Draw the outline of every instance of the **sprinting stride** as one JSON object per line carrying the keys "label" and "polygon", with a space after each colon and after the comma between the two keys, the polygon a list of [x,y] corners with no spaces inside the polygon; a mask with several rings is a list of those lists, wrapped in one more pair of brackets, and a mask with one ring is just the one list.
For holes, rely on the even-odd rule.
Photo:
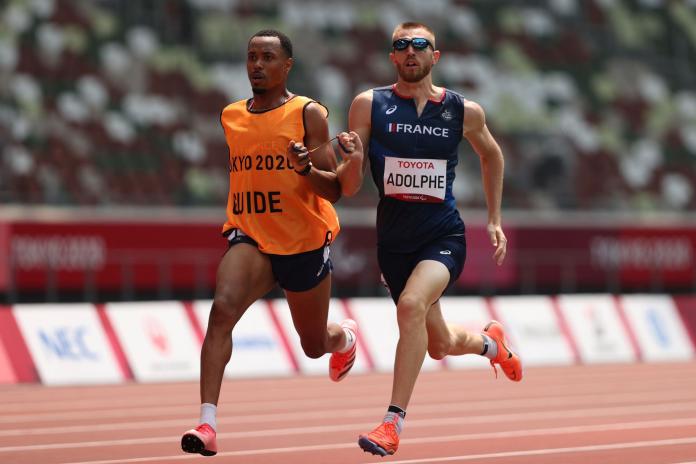
{"label": "sprinting stride", "polygon": [[210,456],[217,454],[217,407],[225,368],[232,354],[232,330],[251,304],[265,295],[277,284],[284,290],[294,324],[305,354],[311,358],[317,358],[332,352],[328,369],[330,378],[336,382],[345,378],[355,361],[357,324],[348,318],[340,324],[327,322],[330,296],[332,263],[329,257],[329,246],[339,232],[338,217],[332,205],[341,195],[340,173],[349,169],[351,157],[362,159],[362,145],[357,134],[341,132],[337,137],[345,162],[339,170],[329,136],[326,107],[309,98],[293,94],[287,90],[287,78],[293,64],[292,44],[287,36],[275,30],[264,30],[253,35],[248,42],[247,71],[254,97],[230,104],[222,110],[221,121],[228,146],[230,187],[223,233],[230,245],[219,263],[214,298],[201,354],[200,391],[201,403],[199,425],[183,434],[181,442],[182,451]]}
{"label": "sprinting stride", "polygon": [[438,360],[448,355],[476,354],[488,357],[494,370],[498,364],[509,379],[517,382],[523,378],[520,358],[507,347],[503,326],[494,320],[480,334],[470,333],[460,327],[446,323],[442,316],[439,298],[457,279],[462,271],[466,255],[465,226],[458,212],[452,190],[460,140],[466,138],[480,158],[483,183],[488,210],[487,232],[494,250],[493,259],[501,266],[506,256],[507,240],[502,228],[501,209],[504,163],[502,152],[486,125],[484,110],[480,105],[452,91],[433,85],[431,71],[440,58],[433,31],[425,24],[409,22],[398,25],[393,31],[390,58],[399,76],[395,84],[365,91],[355,98],[350,108],[349,125],[366,142],[361,169],[344,169],[347,174],[342,180],[344,194],[352,195],[360,189],[368,163],[380,196],[377,212],[377,250],[380,269],[396,306],[400,334],[396,350],[391,399],[382,423],[370,432],[360,435],[358,445],[367,452],[383,456],[397,452],[408,404],[426,353]]}

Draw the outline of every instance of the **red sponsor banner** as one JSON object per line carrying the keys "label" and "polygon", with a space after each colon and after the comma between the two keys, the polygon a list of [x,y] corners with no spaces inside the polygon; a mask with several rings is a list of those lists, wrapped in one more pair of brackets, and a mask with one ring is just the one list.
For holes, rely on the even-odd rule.
{"label": "red sponsor banner", "polygon": [[479,288],[483,286],[492,286],[496,288],[510,288],[515,286],[519,278],[519,272],[517,246],[517,232],[515,228],[505,228],[505,233],[508,240],[507,254],[503,265],[498,266],[493,257],[496,248],[492,245],[485,226],[477,225],[468,225],[466,229],[467,255],[464,268],[457,282],[457,286],[467,288]]}
{"label": "red sponsor banner", "polygon": [[[22,222],[9,225],[8,254],[15,268],[5,268],[0,273],[10,274],[18,291],[41,290],[51,287],[62,290],[79,290],[89,286],[102,290],[118,290],[126,286],[136,289],[179,288],[192,288],[200,284],[207,285],[214,281],[216,267],[226,245],[220,234],[220,224],[151,223],[26,223]],[[9,279],[0,280],[1,289],[6,289]]]}
{"label": "red sponsor banner", "polygon": [[516,229],[514,247],[510,247],[510,253],[517,254],[517,262],[520,275],[520,284],[538,287],[570,287],[574,285],[602,286],[614,279],[614,269],[603,269],[595,265],[592,258],[592,241],[595,236],[615,237],[618,232],[614,229],[563,227],[524,227]]}
{"label": "red sponsor banner", "polygon": [[621,281],[631,286],[639,286],[645,283],[650,283],[652,287],[660,287],[664,284],[671,286],[689,286],[696,285],[696,273],[694,263],[694,259],[696,255],[696,230],[692,229],[662,228],[632,228],[622,230],[616,243],[606,245],[614,249],[609,253],[610,259],[609,264],[621,270]]}
{"label": "red sponsor banner", "polygon": [[[111,223],[107,224],[84,222],[49,223],[19,222],[5,225],[8,231],[5,247],[7,260],[0,260],[0,292],[8,291],[10,283],[14,283],[16,291],[47,291],[47,289],[80,291],[90,286],[98,291],[121,291],[124,287],[139,290],[208,290],[214,288],[217,266],[227,246],[220,233],[220,223],[163,223],[157,222]],[[346,287],[349,291],[359,293],[373,292],[380,281],[380,273],[377,265],[374,227],[354,227],[343,230],[332,246],[331,255],[334,266],[334,279],[337,288]],[[2,228],[0,224],[0,246],[2,246]]]}
{"label": "red sponsor banner", "polygon": [[[105,223],[81,221],[53,223],[23,221],[0,224],[0,294],[11,290],[22,292],[78,291],[93,289],[97,291],[169,291],[208,292],[214,287],[217,266],[226,246],[218,223],[190,223],[182,222],[121,222]],[[682,290],[696,287],[696,227],[604,227],[559,225],[555,226],[506,226],[508,254],[504,264],[497,267],[492,257],[494,250],[483,225],[472,224],[467,227],[467,261],[456,287],[467,292],[488,289],[531,292],[548,291],[566,292],[586,289],[617,291],[627,290],[656,291]],[[334,266],[334,287],[340,296],[375,295],[380,284],[380,274],[376,257],[376,233],[373,226],[352,226],[344,224],[342,231],[332,246],[331,255]]]}
{"label": "red sponsor banner", "polygon": [[696,253],[696,228],[658,227],[596,227],[556,226],[550,227],[515,227],[516,245],[511,253],[518,253],[517,264],[521,281],[532,278],[536,286],[557,286],[561,291],[578,290],[585,288],[602,288],[612,290],[662,291],[693,287],[696,283],[694,260]]}

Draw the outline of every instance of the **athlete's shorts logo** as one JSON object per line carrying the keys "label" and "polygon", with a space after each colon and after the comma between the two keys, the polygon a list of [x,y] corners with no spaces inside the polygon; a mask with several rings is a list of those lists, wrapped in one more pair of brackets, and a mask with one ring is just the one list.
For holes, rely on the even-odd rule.
{"label": "athlete's shorts logo", "polygon": [[323,262],[319,269],[319,270],[316,275],[318,277],[322,272],[325,266],[328,261],[330,254],[330,248],[327,244],[325,247],[324,245],[323,256]]}
{"label": "athlete's shorts logo", "polygon": [[388,115],[389,115],[395,112],[397,108],[397,105],[393,105],[384,112]]}
{"label": "athlete's shorts logo", "polygon": [[446,255],[451,255],[451,251],[449,250],[443,250],[439,252],[441,253],[439,254]]}

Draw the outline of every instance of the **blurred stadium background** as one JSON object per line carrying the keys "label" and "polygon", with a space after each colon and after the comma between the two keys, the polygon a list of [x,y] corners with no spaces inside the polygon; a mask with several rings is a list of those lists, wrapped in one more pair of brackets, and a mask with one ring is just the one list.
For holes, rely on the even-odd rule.
{"label": "blurred stadium background", "polygon": [[[277,27],[293,39],[296,61],[289,84],[292,91],[314,97],[329,107],[331,132],[343,131],[351,98],[361,90],[394,82],[394,72],[387,57],[393,25],[406,20],[424,21],[434,28],[443,57],[435,69],[436,81],[482,104],[507,161],[502,215],[510,249],[504,267],[494,266],[485,231],[486,214],[477,155],[463,142],[454,191],[467,226],[468,256],[463,274],[442,302],[445,319],[477,332],[493,317],[505,324],[510,343],[525,362],[525,381],[518,385],[494,377],[485,359],[477,356],[425,359],[398,462],[453,461],[452,455],[483,461],[692,463],[696,461],[694,384],[696,339],[696,0],[311,0],[0,0],[0,461],[5,462],[172,462],[181,458],[177,440],[196,418],[200,348],[207,326],[218,261],[227,244],[220,236],[228,190],[227,149],[218,119],[227,102],[250,96],[244,61],[248,36],[261,29]],[[348,381],[326,387],[326,360],[305,357],[286,303],[278,289],[254,304],[234,330],[234,358],[226,369],[218,439],[227,462],[362,462],[354,435],[372,425],[386,398],[399,333],[395,309],[380,282],[376,260],[374,221],[377,192],[368,178],[360,195],[337,202],[343,230],[332,247],[334,286],[328,319],[354,318],[361,326],[356,362]]]}
{"label": "blurred stadium background", "polygon": [[[330,108],[331,131],[344,130],[352,96],[367,88],[392,83],[395,74],[387,58],[391,31],[401,20],[423,20],[435,29],[443,58],[435,70],[436,81],[485,106],[489,125],[505,154],[504,224],[511,243],[509,259],[503,268],[494,268],[484,232],[485,206],[476,154],[463,142],[455,190],[468,230],[470,249],[467,266],[452,294],[518,294],[576,292],[691,292],[695,291],[696,205],[696,0],[556,0],[502,1],[408,0],[373,2],[234,0],[0,0],[0,303],[208,298],[212,295],[216,265],[226,243],[219,238],[227,192],[227,151],[218,116],[225,103],[250,96],[244,61],[248,36],[265,27],[285,31],[294,42],[296,63],[290,78],[290,90],[317,98]],[[336,296],[384,296],[374,256],[375,189],[368,179],[360,195],[337,203],[344,230],[334,246]]]}

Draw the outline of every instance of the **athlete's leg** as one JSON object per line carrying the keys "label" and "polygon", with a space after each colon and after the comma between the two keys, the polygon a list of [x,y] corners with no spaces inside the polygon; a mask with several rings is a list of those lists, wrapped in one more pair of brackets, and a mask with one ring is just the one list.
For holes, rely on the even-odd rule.
{"label": "athlete's leg", "polygon": [[439,262],[431,260],[425,260],[418,263],[411,274],[397,302],[397,317],[400,335],[396,350],[391,404],[406,410],[417,378],[421,368],[428,346],[428,335],[426,327],[426,318],[429,310],[434,303],[441,295],[449,283],[450,274],[446,266]]}
{"label": "athlete's leg", "polygon": [[[391,402],[381,424],[367,434],[359,435],[358,444],[364,451],[383,456],[395,453],[399,445],[399,439],[407,407],[428,348],[428,337],[426,322],[429,311],[449,284],[450,272],[443,263],[429,259],[418,262],[408,278],[403,291],[399,294],[397,302],[397,317],[400,335],[396,350]],[[393,272],[391,267],[386,278],[391,290],[398,287],[400,280],[394,275],[400,272],[398,268]],[[388,260],[383,260],[381,264],[387,264]]]}
{"label": "athlete's leg", "polygon": [[239,243],[232,246],[223,257],[218,267],[215,293],[207,330],[201,353],[200,393],[202,403],[217,404],[225,367],[230,360],[232,349],[232,341],[231,332],[246,310],[253,302],[262,297],[271,290],[275,283],[268,257],[260,252],[255,245]]}
{"label": "athlete's leg", "polygon": [[438,360],[443,358],[448,355],[482,354],[484,341],[482,335],[477,333],[472,333],[457,325],[448,323],[444,319],[441,311],[440,300],[433,304],[427,314],[426,323],[428,338],[428,354],[434,359]]}
{"label": "athlete's leg", "polygon": [[327,323],[330,296],[331,292],[331,274],[327,274],[323,280],[315,287],[305,291],[298,292],[285,290],[286,297],[290,308],[294,326],[300,338],[302,347],[306,355],[311,358],[318,358],[327,353],[337,351],[346,344],[346,336],[344,330],[336,323]]}
{"label": "athlete's leg", "polygon": [[230,360],[232,349],[232,330],[247,309],[253,302],[267,293],[275,283],[268,257],[260,253],[255,245],[247,243],[237,243],[230,247],[218,266],[215,295],[201,354],[200,390],[201,400],[201,411],[200,424],[183,435],[181,441],[182,450],[188,453],[197,453],[208,456],[217,454],[216,431],[216,412],[225,366]]}

